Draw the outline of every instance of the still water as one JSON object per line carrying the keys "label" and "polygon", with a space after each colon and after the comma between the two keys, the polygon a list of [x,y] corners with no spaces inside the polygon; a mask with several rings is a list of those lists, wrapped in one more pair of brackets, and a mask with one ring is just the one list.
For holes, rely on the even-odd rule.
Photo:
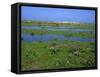
{"label": "still water", "polygon": [[[85,42],[93,42],[96,40],[93,38],[88,38],[74,37],[69,37],[62,35],[55,35],[57,34],[53,35],[55,34],[50,34],[36,35],[32,35],[24,33],[22,33],[22,39],[25,41],[29,42],[30,41],[35,41],[33,42],[40,41],[46,41],[55,40],[56,39],[61,41],[66,40],[74,41]],[[68,32],[66,31],[71,32],[94,32],[94,30],[86,29],[82,29],[78,26],[22,26],[22,29],[27,29],[40,30],[44,30],[57,31],[63,31]]]}
{"label": "still water", "polygon": [[36,42],[37,40],[37,42],[41,41],[45,41],[56,40],[56,39],[61,41],[66,40],[74,41],[85,42],[94,42],[96,40],[93,38],[86,38],[72,37],[67,37],[63,35],[57,35],[51,34],[37,35],[32,35],[34,36],[27,34],[22,34],[22,37],[24,41],[31,42],[31,41]]}

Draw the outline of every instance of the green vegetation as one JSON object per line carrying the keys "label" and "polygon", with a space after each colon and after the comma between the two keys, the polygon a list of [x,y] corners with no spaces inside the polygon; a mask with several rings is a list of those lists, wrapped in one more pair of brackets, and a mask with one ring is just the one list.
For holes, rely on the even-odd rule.
{"label": "green vegetation", "polygon": [[95,66],[95,56],[94,52],[95,52],[93,48],[95,44],[94,42],[80,42],[66,41],[62,42],[55,40],[51,40],[53,41],[45,42],[26,42],[22,41],[22,53],[21,51],[22,55],[22,70],[33,70],[46,69],[50,69],[65,68],[81,67],[90,67]]}
{"label": "green vegetation", "polygon": [[[40,41],[31,42],[25,41],[23,37],[21,39],[21,66],[23,71],[26,70],[34,70],[47,69],[51,69],[68,68],[85,67],[91,67],[95,66],[95,42],[84,42],[70,41],[66,40],[62,41],[58,39],[55,38],[55,39],[48,41],[44,41],[40,40]],[[23,33],[31,35],[31,36],[38,35],[52,34],[57,35],[62,35],[66,37],[72,37],[89,38],[95,38],[95,33],[91,31],[89,32],[80,32],[62,31],[55,31],[56,29],[54,31],[52,30],[45,30],[46,26],[52,26],[56,27],[61,26],[76,26],[72,28],[69,29],[71,30],[80,29],[84,29],[95,30],[95,25],[93,24],[73,23],[62,23],[50,22],[32,21],[27,21],[23,20],[21,25],[24,26],[41,26],[42,29],[21,29],[21,33]]]}
{"label": "green vegetation", "polygon": [[36,21],[31,21],[33,20],[28,21],[24,20],[20,23],[23,23],[20,25],[25,26],[78,26],[79,28],[88,29],[95,29],[95,24],[87,23],[88,24],[84,23],[69,23],[71,22],[67,23],[62,23],[50,22]]}

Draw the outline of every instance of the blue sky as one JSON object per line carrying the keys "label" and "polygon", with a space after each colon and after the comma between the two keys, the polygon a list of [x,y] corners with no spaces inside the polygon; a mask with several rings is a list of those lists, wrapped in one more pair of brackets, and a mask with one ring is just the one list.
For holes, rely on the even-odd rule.
{"label": "blue sky", "polygon": [[95,11],[93,10],[87,10],[73,9],[65,9],[55,8],[51,8],[37,7],[26,6],[22,6],[21,8],[21,12],[22,20],[37,20],[41,21],[56,22],[65,22],[65,21],[70,22],[74,22],[89,23],[95,23]]}

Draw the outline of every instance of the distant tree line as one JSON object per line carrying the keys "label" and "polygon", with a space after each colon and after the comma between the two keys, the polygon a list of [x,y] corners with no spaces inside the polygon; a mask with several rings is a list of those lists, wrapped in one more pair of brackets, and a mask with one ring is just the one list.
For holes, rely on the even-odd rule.
{"label": "distant tree line", "polygon": [[[39,21],[27,20],[22,20],[21,25],[24,26],[64,26],[69,25],[67,26],[72,25],[76,26],[75,25],[79,26],[83,24],[84,26],[84,23],[74,23],[68,22],[70,23],[66,22],[68,23],[55,22],[49,22]],[[89,22],[88,25],[91,25]],[[86,25],[86,24],[85,23],[85,25]]]}

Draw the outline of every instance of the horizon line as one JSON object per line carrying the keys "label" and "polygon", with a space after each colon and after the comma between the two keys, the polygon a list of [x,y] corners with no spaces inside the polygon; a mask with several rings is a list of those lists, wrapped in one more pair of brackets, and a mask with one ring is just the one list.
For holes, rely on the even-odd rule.
{"label": "horizon line", "polygon": [[83,22],[71,21],[47,21],[35,20],[28,20],[26,19],[21,21],[35,21],[44,22],[48,22],[61,23],[94,23],[95,25],[95,22]]}

